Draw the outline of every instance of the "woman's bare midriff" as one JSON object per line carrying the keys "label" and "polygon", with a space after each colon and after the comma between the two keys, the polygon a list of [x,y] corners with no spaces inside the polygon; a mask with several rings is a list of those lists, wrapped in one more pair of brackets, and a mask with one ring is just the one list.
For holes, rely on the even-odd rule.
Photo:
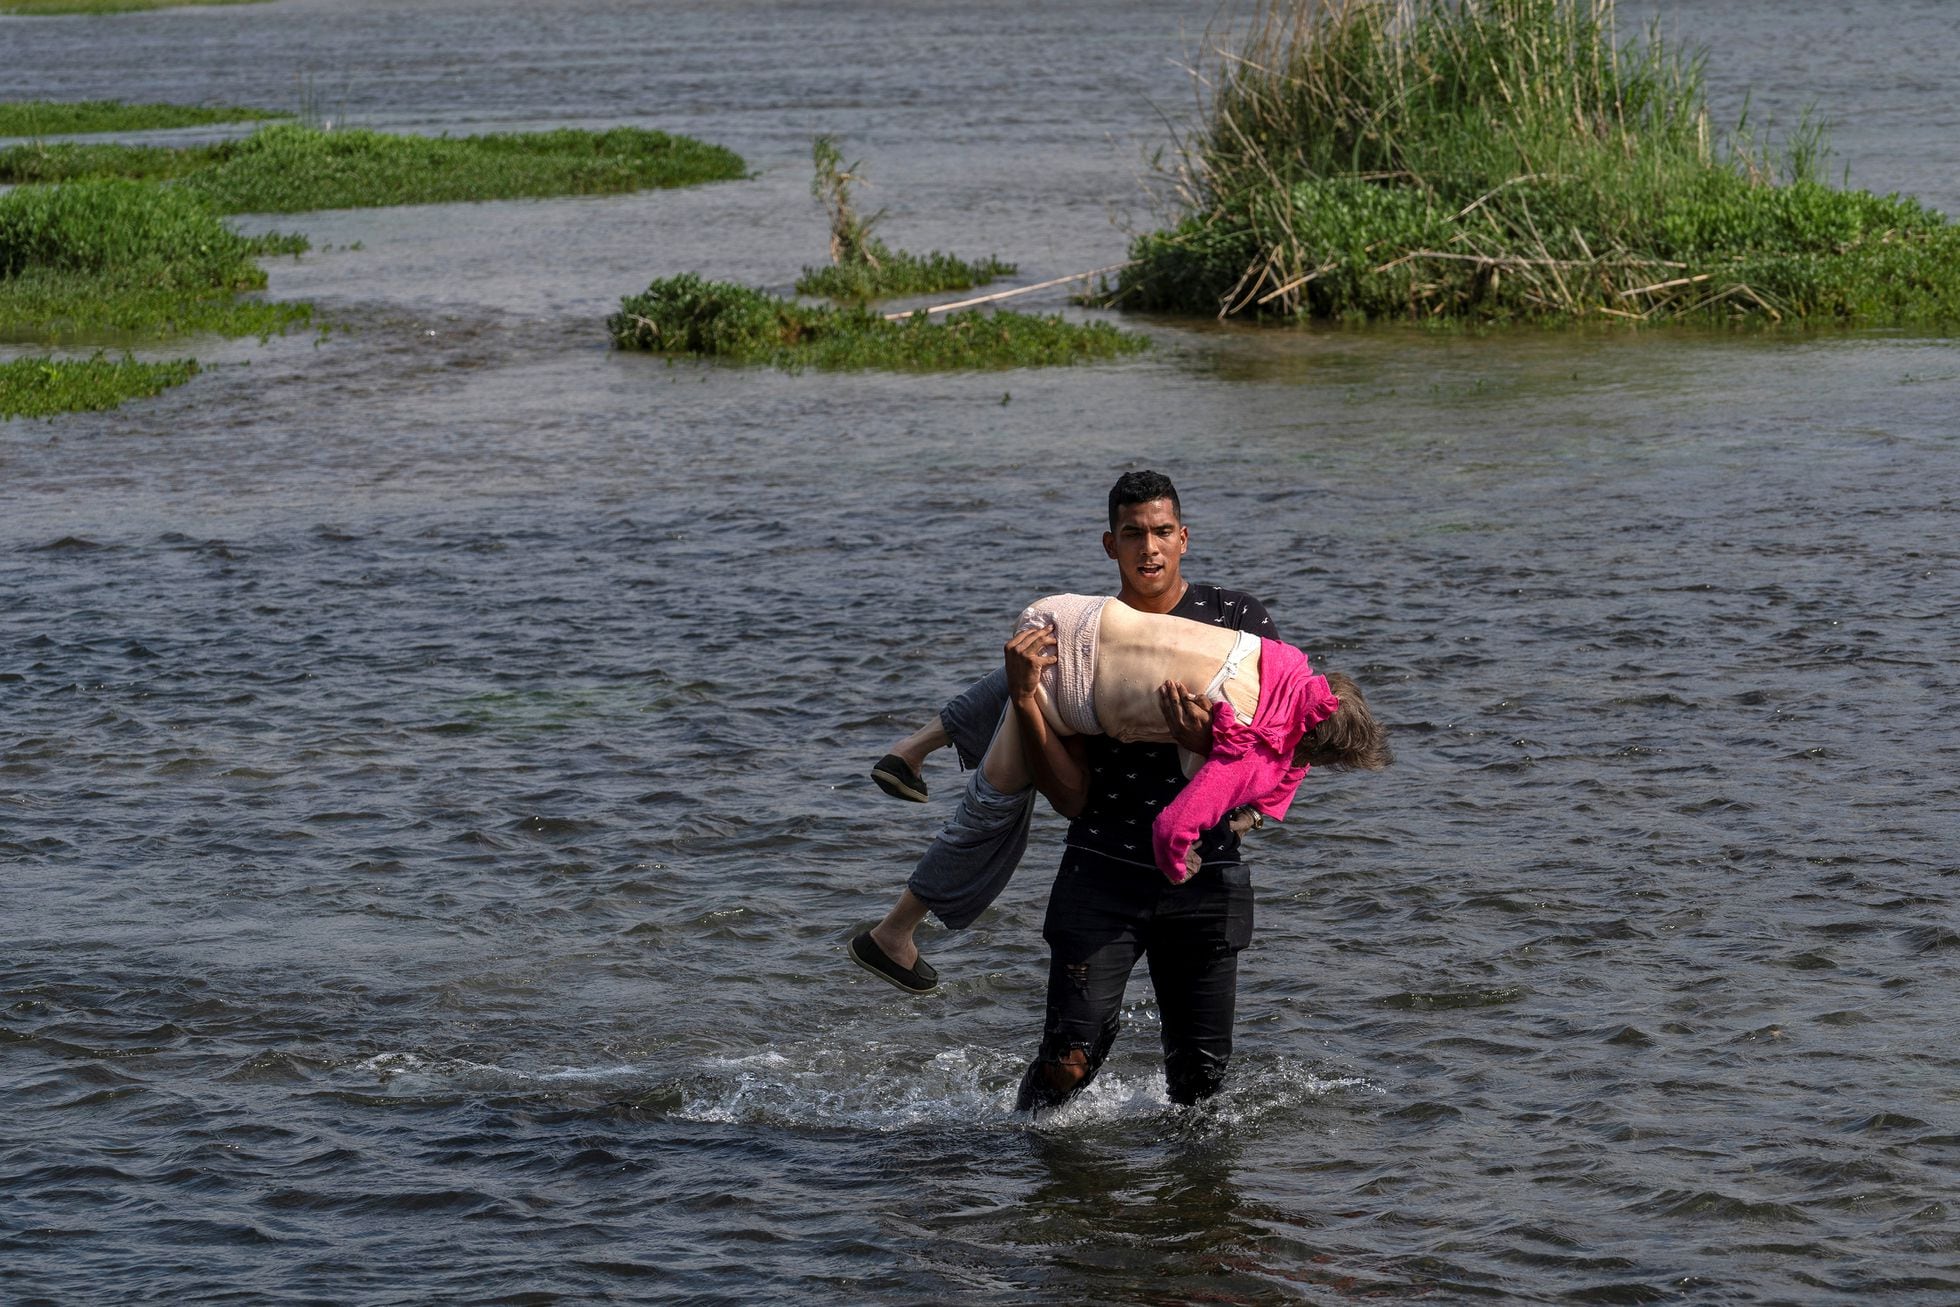
{"label": "woman's bare midriff", "polygon": [[[1106,734],[1127,742],[1168,742],[1170,738],[1157,693],[1164,680],[1177,680],[1194,693],[1201,692],[1224,663],[1237,641],[1237,631],[1168,615],[1144,613],[1113,600],[1103,607],[1099,628],[1093,693],[1096,715]],[[1240,664],[1236,676],[1221,689],[1242,720],[1250,722],[1258,704],[1259,655],[1255,652]]]}

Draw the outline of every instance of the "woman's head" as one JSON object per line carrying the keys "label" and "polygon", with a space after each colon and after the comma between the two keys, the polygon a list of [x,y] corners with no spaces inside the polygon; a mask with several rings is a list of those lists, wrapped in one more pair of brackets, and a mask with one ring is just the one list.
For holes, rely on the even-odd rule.
{"label": "woman's head", "polygon": [[1392,763],[1392,753],[1387,742],[1385,729],[1372,715],[1358,685],[1342,672],[1326,673],[1329,687],[1341,702],[1335,713],[1307,732],[1295,748],[1293,764],[1349,770],[1380,770]]}

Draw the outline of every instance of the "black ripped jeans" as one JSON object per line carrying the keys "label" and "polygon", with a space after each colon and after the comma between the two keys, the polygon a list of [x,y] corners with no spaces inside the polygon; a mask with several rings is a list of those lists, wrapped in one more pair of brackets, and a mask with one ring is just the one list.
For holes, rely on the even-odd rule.
{"label": "black ripped jeans", "polygon": [[1065,853],[1050,899],[1043,932],[1051,950],[1045,1028],[1039,1054],[1024,1076],[1016,1108],[1025,1111],[1059,1104],[1093,1080],[1115,1039],[1126,984],[1139,956],[1147,957],[1159,1007],[1168,1093],[1173,1102],[1190,1105],[1221,1088],[1232,1049],[1238,954],[1252,938],[1253,900],[1249,870],[1241,865],[1205,868],[1180,887],[1172,885],[1156,870],[1072,849]]}

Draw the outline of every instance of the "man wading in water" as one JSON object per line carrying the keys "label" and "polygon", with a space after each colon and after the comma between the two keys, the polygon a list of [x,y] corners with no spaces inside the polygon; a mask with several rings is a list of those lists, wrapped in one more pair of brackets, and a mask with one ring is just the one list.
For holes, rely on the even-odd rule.
{"label": "man wading in water", "polygon": [[[1124,987],[1139,955],[1148,958],[1161,1014],[1169,1095],[1177,1103],[1192,1103],[1218,1090],[1230,1056],[1238,953],[1251,939],[1251,876],[1240,860],[1239,836],[1253,818],[1239,814],[1205,832],[1197,845],[1200,870],[1181,886],[1168,884],[1152,862],[1151,821],[1186,783],[1177,750],[1208,751],[1209,705],[1195,695],[1166,696],[1166,717],[1178,744],[1124,744],[1106,736],[1073,736],[1062,743],[1074,765],[1064,778],[1037,762],[1037,784],[1071,825],[1043,930],[1051,948],[1047,1019],[1040,1052],[1024,1078],[1017,1105],[1022,1111],[1060,1103],[1091,1080],[1115,1038]],[[1104,549],[1120,568],[1119,601],[1142,612],[1173,615],[1278,639],[1264,605],[1242,592],[1184,582],[1180,570],[1189,539],[1175,488],[1162,474],[1146,471],[1123,475],[1111,490]],[[854,960],[902,989],[925,993],[937,984],[936,972],[918,956],[912,933],[930,911],[952,930],[966,927],[998,896],[1013,868],[975,882],[970,860],[945,856],[943,835],[921,859],[899,900],[881,922],[850,941]],[[939,721],[899,742],[874,768],[874,780],[895,797],[925,799],[919,768],[929,752],[952,742],[966,766],[977,766],[1008,701],[1010,675],[1027,687],[1040,672],[1033,645],[1008,650],[1008,667],[975,684],[942,708]]]}

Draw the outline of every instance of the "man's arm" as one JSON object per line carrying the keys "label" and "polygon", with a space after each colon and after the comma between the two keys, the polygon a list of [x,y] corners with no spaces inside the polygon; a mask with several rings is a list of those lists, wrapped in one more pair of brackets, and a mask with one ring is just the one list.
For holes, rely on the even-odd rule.
{"label": "man's arm", "polygon": [[[1253,596],[1242,594],[1239,601],[1237,628],[1268,639],[1281,639],[1277,627],[1263,603]],[[1231,811],[1228,824],[1234,835],[1241,836],[1264,824],[1264,818],[1255,806],[1248,804]]]}
{"label": "man's arm", "polygon": [[1059,815],[1072,820],[1081,813],[1088,797],[1088,773],[1076,751],[1080,746],[1057,735],[1050,727],[1037,697],[1042,669],[1059,661],[1053,651],[1056,641],[1052,628],[1038,628],[1018,633],[1005,647],[1010,703],[1018,724],[1023,757],[1035,785]]}
{"label": "man's arm", "polygon": [[1211,750],[1211,725],[1212,705],[1201,696],[1192,692],[1180,682],[1170,679],[1159,687],[1159,701],[1165,722],[1174,742],[1182,749],[1201,758],[1208,757]]}
{"label": "man's arm", "polygon": [[[1178,682],[1167,682],[1160,689],[1160,701],[1169,731],[1182,750],[1201,759],[1208,758],[1211,748],[1210,728],[1212,705]],[[1220,619],[1222,624],[1269,639],[1280,639],[1276,624],[1261,601],[1244,592],[1231,592],[1236,598],[1221,604]],[[1263,824],[1263,817],[1253,805],[1246,804],[1229,812],[1227,823],[1233,835],[1242,836]],[[1228,607],[1232,615],[1227,619],[1223,616]]]}
{"label": "man's arm", "polygon": [[[1166,681],[1159,691],[1160,703],[1168,727],[1181,750],[1202,760],[1209,757],[1212,742],[1211,733],[1213,705],[1175,681]],[[1254,806],[1248,804],[1234,809],[1227,815],[1230,828],[1234,836],[1242,836],[1252,829],[1263,824],[1263,818]],[[1187,773],[1193,764],[1186,762]]]}

